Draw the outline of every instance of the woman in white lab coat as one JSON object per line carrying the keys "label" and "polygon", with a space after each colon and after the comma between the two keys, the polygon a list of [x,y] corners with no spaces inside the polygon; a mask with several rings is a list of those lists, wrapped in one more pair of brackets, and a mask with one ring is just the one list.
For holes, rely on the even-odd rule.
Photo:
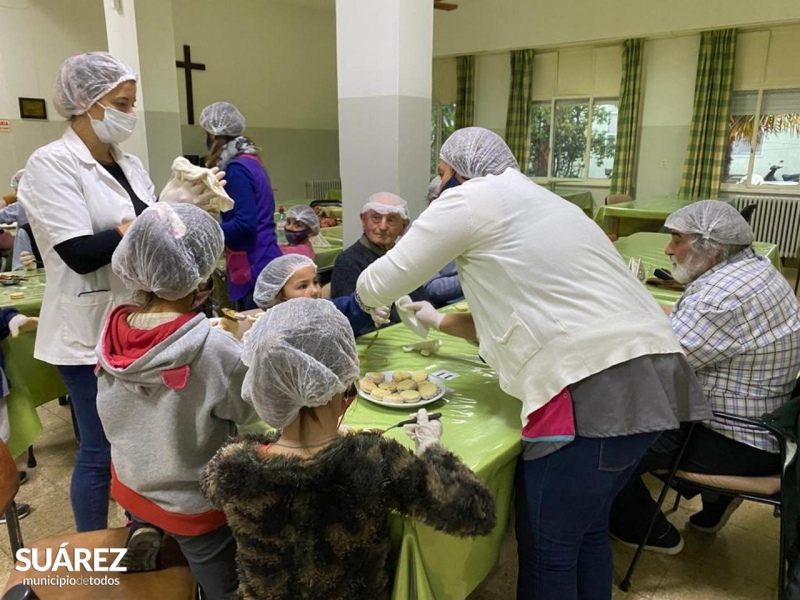
{"label": "woman in white lab coat", "polygon": [[71,486],[71,499],[78,532],[102,529],[107,526],[110,473],[110,450],[96,408],[95,350],[108,308],[125,300],[124,287],[111,270],[110,259],[131,221],[155,200],[154,186],[139,159],[116,146],[130,137],[135,127],[136,75],[130,68],[106,52],[97,52],[70,57],[62,64],[55,87],[54,103],[59,113],[70,121],[62,138],[36,150],[30,158],[18,192],[19,201],[27,214],[44,261],[47,277],[34,356],[57,367],[67,386],[78,424],[80,444]]}

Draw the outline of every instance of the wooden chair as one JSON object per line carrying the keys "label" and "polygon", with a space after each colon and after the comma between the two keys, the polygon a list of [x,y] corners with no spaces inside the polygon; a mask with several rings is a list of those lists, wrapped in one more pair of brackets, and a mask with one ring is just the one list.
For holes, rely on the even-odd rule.
{"label": "wooden chair", "polygon": [[[12,570],[2,599],[10,598],[38,598],[42,600],[89,600],[99,598],[113,598],[117,600],[148,600],[154,598],[165,600],[195,600],[197,596],[197,584],[176,542],[167,536],[161,554],[163,568],[157,571],[141,573],[116,573],[68,572],[65,567],[45,573]],[[16,466],[4,442],[0,441],[0,508],[6,516],[13,555],[24,546],[14,500],[20,484]],[[39,549],[40,553],[49,548],[54,556],[61,545],[66,543],[70,549],[118,548],[124,547],[128,531],[126,527],[89,532],[69,534],[42,539],[29,547]],[[26,578],[63,577],[79,578],[83,576],[100,578],[106,576],[119,578],[119,585],[111,587],[78,585],[70,587],[40,585],[26,586],[21,582]]]}
{"label": "wooden chair", "polygon": [[[778,594],[778,600],[782,599],[786,578],[786,546],[785,525],[781,508],[781,495],[782,475],[763,477],[752,477],[702,474],[677,469],[695,426],[694,422],[676,455],[657,501],[657,507],[647,530],[635,552],[625,576],[618,586],[624,591],[630,590],[631,578],[666,497],[667,492],[671,486],[678,485],[684,490],[706,491],[769,505],[774,507],[776,515],[780,515]],[[717,420],[732,422],[758,431],[767,432],[777,439],[780,448],[781,464],[785,466],[786,450],[786,438],[760,421],[714,411],[714,416]],[[679,490],[673,508],[673,513],[678,507],[681,496]]]}
{"label": "wooden chair", "polygon": [[630,202],[634,200],[630,195],[624,194],[613,194],[607,196],[605,200],[605,205],[611,205],[620,203],[625,202]]}

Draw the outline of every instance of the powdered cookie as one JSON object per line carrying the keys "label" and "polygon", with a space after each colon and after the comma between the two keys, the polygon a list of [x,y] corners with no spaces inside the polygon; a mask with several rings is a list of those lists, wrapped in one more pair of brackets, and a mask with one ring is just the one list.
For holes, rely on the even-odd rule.
{"label": "powdered cookie", "polygon": [[413,371],[412,374],[412,380],[418,383],[423,382],[428,380],[428,373],[425,371]]}
{"label": "powdered cookie", "polygon": [[387,394],[383,399],[384,402],[388,402],[400,404],[404,403],[404,399],[402,395],[398,394]]}
{"label": "powdered cookie", "polygon": [[404,403],[415,403],[421,401],[421,395],[418,391],[412,390],[402,391],[400,395],[403,399]]}
{"label": "powdered cookie", "polygon": [[417,384],[413,380],[409,379],[405,379],[397,383],[397,391],[402,392],[408,390],[416,390]]}
{"label": "powdered cookie", "polygon": [[369,372],[365,374],[365,379],[369,380],[375,383],[375,384],[379,384],[385,381],[385,377],[383,373],[377,372]]}
{"label": "powdered cookie", "polygon": [[379,388],[375,388],[370,394],[373,399],[378,400],[383,400],[389,393],[387,390]]}
{"label": "powdered cookie", "polygon": [[427,382],[419,383],[418,390],[423,400],[428,400],[432,398],[437,395],[439,391],[437,386],[433,383]]}
{"label": "powdered cookie", "polygon": [[399,382],[403,380],[410,379],[411,377],[411,373],[407,371],[394,371],[392,377],[392,381]]}
{"label": "powdered cookie", "polygon": [[364,392],[369,394],[377,388],[377,385],[373,382],[369,380],[365,379],[361,379],[358,384],[359,389]]}
{"label": "powdered cookie", "polygon": [[392,392],[396,391],[397,387],[397,383],[392,381],[383,381],[385,382],[380,383],[378,387],[389,391]]}

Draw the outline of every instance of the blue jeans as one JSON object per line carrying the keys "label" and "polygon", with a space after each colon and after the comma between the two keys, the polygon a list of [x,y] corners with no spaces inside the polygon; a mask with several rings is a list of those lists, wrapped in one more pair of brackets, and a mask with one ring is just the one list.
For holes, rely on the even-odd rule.
{"label": "blue jeans", "polygon": [[105,529],[107,524],[110,483],[110,446],[103,429],[97,410],[97,378],[94,373],[94,365],[57,366],[69,393],[78,427],[80,442],[71,484],[71,500],[77,531],[81,532]]}
{"label": "blue jeans", "polygon": [[614,498],[627,481],[643,455],[660,432],[654,432],[611,438],[576,438],[574,442],[551,454],[539,459],[519,462],[516,477],[516,532],[518,544],[519,571],[517,593],[517,600],[607,600],[611,598],[613,570],[609,536],[609,510]]}

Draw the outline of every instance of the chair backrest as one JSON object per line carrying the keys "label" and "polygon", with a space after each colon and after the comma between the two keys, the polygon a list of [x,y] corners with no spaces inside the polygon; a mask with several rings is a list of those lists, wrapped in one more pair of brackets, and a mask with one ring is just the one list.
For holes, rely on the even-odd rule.
{"label": "chair backrest", "polygon": [[631,196],[626,194],[611,194],[606,197],[605,201],[606,205],[611,205],[624,202],[629,202],[633,200]]}
{"label": "chair backrest", "polygon": [[14,499],[20,487],[20,482],[17,468],[13,458],[4,442],[0,439],[0,514],[4,514]]}
{"label": "chair backrest", "polygon": [[750,204],[743,208],[740,212],[741,216],[749,223],[750,223],[753,214],[759,205],[756,204]]}

